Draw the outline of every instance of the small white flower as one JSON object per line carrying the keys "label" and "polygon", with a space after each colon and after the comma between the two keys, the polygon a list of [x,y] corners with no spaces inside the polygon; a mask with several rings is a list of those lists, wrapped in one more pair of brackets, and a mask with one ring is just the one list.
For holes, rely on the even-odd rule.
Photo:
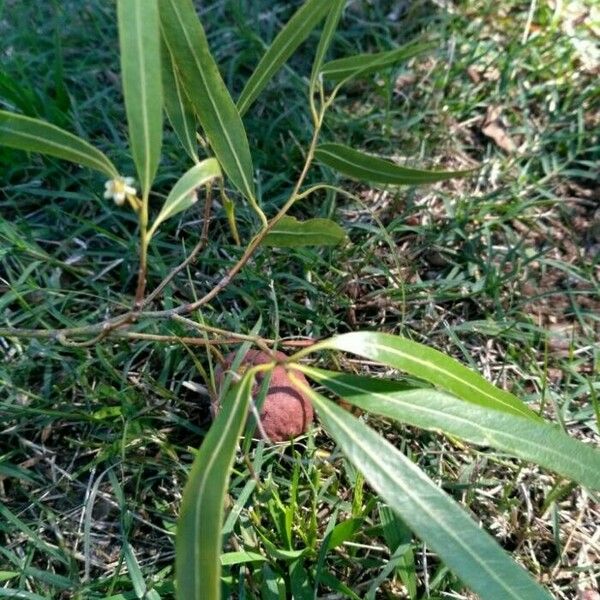
{"label": "small white flower", "polygon": [[105,182],[105,187],[104,198],[108,199],[112,198],[117,205],[120,206],[124,204],[125,200],[128,195],[135,196],[136,194],[136,190],[133,186],[134,180],[132,177],[117,177],[119,178],[112,179]]}

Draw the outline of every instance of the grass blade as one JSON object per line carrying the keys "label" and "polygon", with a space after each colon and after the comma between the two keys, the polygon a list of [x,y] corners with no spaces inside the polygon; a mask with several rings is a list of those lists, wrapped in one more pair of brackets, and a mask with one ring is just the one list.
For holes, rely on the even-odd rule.
{"label": "grass blade", "polygon": [[248,371],[239,383],[232,386],[224,401],[223,406],[205,438],[194,462],[185,488],[177,527],[176,546],[176,564],[177,598],[181,600],[219,600],[221,596],[221,565],[220,558],[222,547],[221,531],[223,519],[225,496],[238,440],[245,424],[253,377]]}
{"label": "grass blade", "polygon": [[192,0],[163,0],[160,4],[161,21],[164,37],[188,96],[219,162],[233,183],[249,201],[255,202],[252,161],[248,142],[241,118],[231,97],[225,86],[213,57],[210,52],[204,31],[195,11]]}
{"label": "grass blade", "polygon": [[362,472],[369,483],[416,534],[434,549],[445,563],[467,586],[487,600],[550,600],[551,596],[531,578],[525,570],[514,562],[489,534],[479,528],[460,506],[441,490],[414,464],[391,444],[362,422],[309,388],[299,385],[310,396],[323,424],[351,462]]}
{"label": "grass blade", "polygon": [[436,44],[431,42],[427,43],[413,43],[388,51],[370,54],[362,54],[331,61],[323,65],[321,72],[324,78],[335,81],[339,81],[369,74],[377,72],[382,69],[407,60],[422,53],[435,48]]}
{"label": "grass blade", "polygon": [[0,588],[0,598],[8,598],[12,600],[47,600],[47,596],[43,596],[23,590],[19,590],[11,588]]}
{"label": "grass blade", "polygon": [[131,149],[137,171],[141,189],[144,196],[148,195],[158,167],[162,143],[163,105],[163,95],[161,77],[160,34],[158,0],[118,0],[117,7],[123,87]]}
{"label": "grass blade", "polygon": [[302,366],[301,371],[350,403],[370,412],[385,416],[423,429],[440,431],[475,444],[492,447],[519,458],[532,462],[592,489],[600,490],[600,452],[594,448],[570,437],[549,423],[535,421],[511,414],[481,407],[431,389],[418,389],[400,392],[389,392],[381,388],[379,379],[330,372]]}
{"label": "grass blade", "polygon": [[397,185],[421,185],[469,175],[473,170],[461,171],[428,171],[403,167],[371,155],[366,154],[344,145],[335,143],[327,143],[318,146],[315,153],[315,158],[327,166],[332,168],[349,177],[377,183]]}
{"label": "grass blade", "polygon": [[457,361],[434,349],[405,338],[389,334],[373,332],[354,332],[340,335],[321,342],[294,355],[294,359],[322,349],[333,349],[352,353],[409,373],[457,396],[470,403],[518,415],[540,421],[540,418],[515,396],[494,386],[477,373],[464,366]]}
{"label": "grass blade", "polygon": [[210,158],[202,161],[190,168],[176,183],[169,194],[159,214],[153,224],[148,234],[151,238],[160,224],[167,219],[185,210],[195,203],[197,199],[196,190],[202,186],[221,176],[221,170],[218,161],[214,158]]}
{"label": "grass blade", "polygon": [[274,75],[289,58],[298,47],[308,36],[329,10],[329,3],[322,0],[309,0],[300,7],[278,34],[260,61],[255,70],[247,82],[236,104],[241,116],[245,113]]}
{"label": "grass blade", "polygon": [[164,40],[161,40],[161,58],[163,89],[166,114],[174,131],[186,152],[194,162],[198,162],[197,143],[196,136],[197,124],[195,115],[190,102],[186,95],[174,62]]}
{"label": "grass blade", "polygon": [[401,518],[386,505],[380,507],[379,512],[383,536],[390,551],[397,555],[400,554],[399,562],[395,569],[397,575],[407,589],[408,597],[412,600],[417,599],[417,581],[415,560],[413,548],[411,544],[412,538],[412,533]]}
{"label": "grass blade", "polygon": [[131,580],[137,598],[142,598],[145,600],[161,600],[156,590],[148,589],[141,569],[138,561],[135,555],[134,551],[129,542],[125,541],[123,545],[123,554],[127,567],[129,576]]}
{"label": "grass blade", "polygon": [[84,140],[68,132],[53,125],[40,120],[5,111],[0,111],[0,144],[17,149],[45,154],[96,170],[113,179],[119,176],[117,169],[103,153]]}
{"label": "grass blade", "polygon": [[280,247],[323,246],[331,246],[340,244],[347,238],[346,233],[339,225],[330,219],[316,218],[304,221],[300,221],[293,217],[288,216],[284,216],[268,233],[263,242],[263,246]]}

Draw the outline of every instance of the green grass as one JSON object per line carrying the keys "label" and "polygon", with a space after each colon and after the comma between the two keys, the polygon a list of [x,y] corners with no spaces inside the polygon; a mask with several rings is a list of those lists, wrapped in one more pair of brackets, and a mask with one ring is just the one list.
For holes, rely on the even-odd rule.
{"label": "green grass", "polygon": [[[599,88],[596,74],[586,71],[560,17],[537,5],[528,28],[529,2],[451,2],[448,11],[421,1],[392,21],[394,2],[355,2],[346,12],[332,51],[337,56],[387,49],[425,31],[439,35],[440,49],[408,66],[349,87],[327,119],[323,138],[420,165],[462,168],[483,164],[474,178],[424,188],[376,190],[342,181],[364,200],[359,204],[328,193],[309,198],[293,209],[297,216],[332,216],[346,227],[352,243],[343,248],[261,252],[201,316],[215,326],[247,333],[261,317],[264,337],[324,336],[360,328],[402,333],[449,353],[520,396],[579,439],[599,443],[600,228],[597,189]],[[165,600],[173,597],[173,532],[182,490],[193,455],[209,425],[208,397],[190,389],[188,382],[204,384],[196,363],[209,368],[206,352],[173,345],[106,342],[90,348],[67,348],[47,340],[20,340],[0,339],[0,597],[93,599],[141,597],[142,580]],[[230,490],[233,509],[226,523],[228,554],[242,549],[262,554],[265,560],[225,567],[229,598],[275,598],[278,585],[297,598],[309,597],[301,582],[319,580],[319,598],[351,597],[342,584],[361,598],[466,598],[460,582],[386,509],[318,427],[292,447],[253,446],[238,456]],[[0,312],[3,326],[51,328],[91,323],[123,311],[135,289],[137,235],[132,215],[102,201],[103,181],[86,170],[0,148]],[[474,449],[444,437],[372,418],[368,421],[468,508],[558,598],[571,598],[600,578],[597,499],[553,476],[490,451]],[[134,172],[126,147],[113,8],[109,3],[71,1],[40,6],[0,1],[0,31],[3,37],[2,72],[18,84],[27,100],[18,109],[47,119],[99,144],[127,175]],[[310,132],[304,77],[309,71],[314,35],[245,117],[260,183],[259,198],[270,216],[287,196]],[[202,14],[210,42],[228,85],[238,93],[265,46],[292,11],[258,2],[215,2]],[[202,295],[241,252],[231,241],[224,215],[217,210],[211,229],[211,244],[200,259],[168,287],[163,306]],[[162,229],[149,255],[151,289],[198,240],[201,216],[192,210]],[[490,105],[502,106],[504,124],[520,151],[508,156],[480,131]],[[169,132],[156,186],[165,193],[187,162]],[[253,214],[240,204],[237,209],[242,237],[248,240],[256,223]],[[148,332],[189,334],[177,323],[152,323]],[[374,366],[340,358],[349,371],[378,372]],[[593,39],[585,18],[576,31],[579,39]],[[17,108],[0,87],[0,107]],[[336,541],[329,549],[322,543],[329,533]]]}

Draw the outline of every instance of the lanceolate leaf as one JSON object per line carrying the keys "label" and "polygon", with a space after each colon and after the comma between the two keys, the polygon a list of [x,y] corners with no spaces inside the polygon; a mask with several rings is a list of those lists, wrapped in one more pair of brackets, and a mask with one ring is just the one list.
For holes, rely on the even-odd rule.
{"label": "lanceolate leaf", "polygon": [[351,462],[362,472],[369,483],[418,536],[427,543],[467,586],[486,600],[549,600],[553,598],[501,549],[492,537],[480,528],[447,494],[442,491],[414,464],[391,444],[362,422],[309,388],[302,387],[310,395],[322,423]]}
{"label": "lanceolate leaf", "polygon": [[298,10],[279,33],[264,55],[242,91],[237,103],[239,113],[243,115],[268,83],[273,76],[307,37],[328,11],[330,4],[330,0],[308,0]]}
{"label": "lanceolate leaf", "polygon": [[440,431],[475,444],[492,447],[539,465],[592,489],[600,489],[600,452],[594,448],[571,438],[553,425],[478,406],[432,389],[417,389],[409,391],[389,391],[389,386],[378,379],[331,372],[300,366],[301,371],[350,403],[370,412],[398,420],[423,429]]}
{"label": "lanceolate leaf", "polygon": [[335,60],[327,63],[322,67],[321,72],[324,78],[336,81],[369,74],[379,71],[382,69],[406,60],[434,48],[436,44],[430,43],[412,43],[390,51],[371,54],[363,54]]}
{"label": "lanceolate leaf", "polygon": [[186,95],[176,70],[176,66],[163,39],[161,45],[161,57],[165,110],[170,122],[184,149],[194,162],[198,162],[196,133],[197,127],[195,114],[189,100]]}
{"label": "lanceolate leaf", "polygon": [[415,169],[399,166],[389,161],[370,155],[366,154],[344,145],[333,143],[327,143],[318,146],[315,153],[315,158],[324,164],[351,178],[384,184],[401,185],[419,185],[432,183],[453,178],[467,176],[473,171],[431,171]]}
{"label": "lanceolate leaf", "polygon": [[245,423],[253,378],[247,373],[239,383],[232,387],[224,400],[222,408],[205,438],[194,462],[184,492],[177,526],[176,547],[177,600],[221,600],[221,585],[220,581],[222,540],[221,532],[226,491],[237,444]]}
{"label": "lanceolate leaf", "polygon": [[117,169],[105,155],[84,140],[64,130],[43,121],[4,111],[0,111],[0,144],[17,149],[49,155],[97,170],[112,179],[119,176]]}
{"label": "lanceolate leaf", "polygon": [[263,241],[263,245],[274,247],[292,247],[311,246],[315,245],[322,246],[338,245],[346,239],[346,233],[338,224],[333,221],[328,219],[318,218],[310,219],[306,221],[300,221],[293,217],[288,216],[284,216],[269,232]]}
{"label": "lanceolate leaf", "polygon": [[311,74],[311,88],[314,87],[316,81],[320,73],[325,56],[335,34],[346,0],[331,0],[331,5],[316,52]]}
{"label": "lanceolate leaf", "polygon": [[160,157],[162,138],[163,110],[163,97],[161,77],[160,34],[158,7],[158,0],[118,0],[117,4],[123,87],[131,148],[143,194],[147,196],[156,173]]}
{"label": "lanceolate leaf", "polygon": [[160,212],[148,233],[150,238],[162,222],[171,217],[185,210],[197,201],[196,190],[200,187],[221,176],[221,171],[218,161],[214,158],[210,158],[200,162],[187,171],[177,182],[169,194]]}
{"label": "lanceolate leaf", "polygon": [[522,416],[533,420],[542,420],[515,396],[494,386],[478,374],[442,353],[427,346],[402,337],[389,334],[373,332],[353,332],[340,335],[318,343],[293,355],[297,358],[322,349],[333,349],[349,352],[409,373],[457,396],[470,403]]}
{"label": "lanceolate leaf", "polygon": [[195,11],[192,0],[161,0],[160,5],[161,22],[165,41],[172,56],[188,97],[213,150],[222,167],[237,188],[251,201],[255,201],[252,160],[247,138],[240,116],[219,72],[218,68],[210,52],[204,31]]}

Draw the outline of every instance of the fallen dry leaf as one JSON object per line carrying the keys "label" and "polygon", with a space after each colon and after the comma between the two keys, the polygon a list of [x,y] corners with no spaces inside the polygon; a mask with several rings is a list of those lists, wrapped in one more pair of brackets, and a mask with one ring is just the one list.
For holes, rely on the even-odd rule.
{"label": "fallen dry leaf", "polygon": [[481,80],[481,72],[479,68],[474,65],[472,65],[467,68],[467,74],[473,83],[479,83]]}
{"label": "fallen dry leaf", "polygon": [[581,69],[592,74],[600,74],[600,49],[596,38],[600,37],[600,8],[589,3],[572,0],[566,4],[562,13],[561,28],[568,38],[576,51]]}
{"label": "fallen dry leaf", "polygon": [[517,146],[507,132],[500,119],[502,108],[497,106],[489,106],[481,130],[483,134],[493,140],[497,146],[507,153],[511,154],[517,152]]}
{"label": "fallen dry leaf", "polygon": [[398,76],[395,82],[395,93],[399,93],[405,88],[415,83],[417,77],[412,73],[405,73],[405,74]]}
{"label": "fallen dry leaf", "polygon": [[479,83],[483,80],[492,82],[497,81],[500,77],[500,71],[495,67],[484,67],[476,65],[472,65],[467,68],[467,74],[473,83]]}

